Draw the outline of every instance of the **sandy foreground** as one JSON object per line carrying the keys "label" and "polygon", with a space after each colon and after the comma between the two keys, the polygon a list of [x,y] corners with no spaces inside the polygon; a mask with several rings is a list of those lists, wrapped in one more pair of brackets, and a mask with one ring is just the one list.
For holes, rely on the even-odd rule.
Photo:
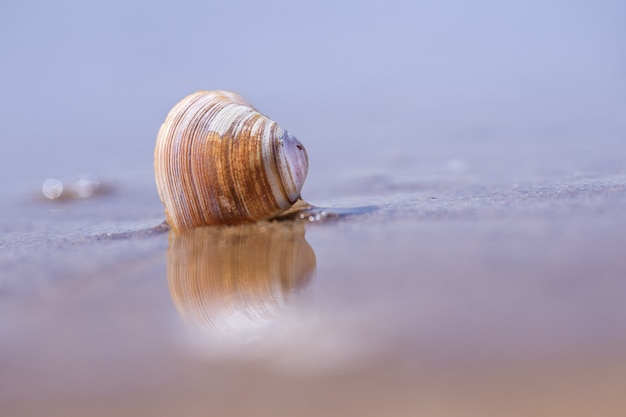
{"label": "sandy foreground", "polygon": [[626,175],[619,169],[512,181],[487,181],[484,177],[450,176],[410,182],[370,177],[336,186],[359,191],[324,205],[354,214],[323,222],[275,222],[249,226],[207,228],[182,236],[151,228],[162,221],[161,207],[148,174],[138,182],[111,184],[108,190],[87,199],[53,202],[27,194],[5,204],[0,256],[0,411],[5,416],[306,415],[577,416],[626,414],[626,302]]}

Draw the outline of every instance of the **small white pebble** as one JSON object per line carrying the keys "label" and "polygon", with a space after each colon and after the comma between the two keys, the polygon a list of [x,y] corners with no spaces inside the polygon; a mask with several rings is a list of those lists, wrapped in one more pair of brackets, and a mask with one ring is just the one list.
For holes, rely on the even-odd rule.
{"label": "small white pebble", "polygon": [[71,187],[72,193],[75,198],[87,198],[91,196],[97,189],[99,187],[100,183],[97,177],[90,175],[86,176],[83,176],[73,183]]}
{"label": "small white pebble", "polygon": [[61,181],[55,178],[49,178],[44,181],[42,188],[42,191],[45,197],[49,199],[57,199],[62,195],[63,191],[63,185]]}

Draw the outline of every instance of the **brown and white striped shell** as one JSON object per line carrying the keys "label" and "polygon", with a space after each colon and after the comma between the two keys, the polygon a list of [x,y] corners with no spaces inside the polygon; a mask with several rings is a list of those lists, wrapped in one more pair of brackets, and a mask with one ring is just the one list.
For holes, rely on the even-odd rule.
{"label": "brown and white striped shell", "polygon": [[305,149],[297,139],[261,113],[237,94],[226,91],[199,91],[184,98],[170,111],[158,134],[155,152],[155,175],[158,192],[165,207],[167,223],[178,232],[205,225],[246,223],[275,217],[289,208],[298,200],[308,169],[308,161]]}

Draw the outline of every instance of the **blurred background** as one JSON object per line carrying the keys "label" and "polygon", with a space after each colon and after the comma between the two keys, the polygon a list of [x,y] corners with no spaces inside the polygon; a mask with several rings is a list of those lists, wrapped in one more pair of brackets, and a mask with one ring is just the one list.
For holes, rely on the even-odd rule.
{"label": "blurred background", "polygon": [[156,132],[169,109],[185,95],[199,89],[233,89],[297,136],[308,149],[312,169],[303,194],[328,198],[328,179],[374,178],[379,175],[402,177],[432,175],[445,168],[462,168],[474,174],[522,176],[551,173],[557,164],[566,169],[596,169],[598,164],[620,164],[613,149],[626,144],[626,3],[616,0],[576,1],[398,1],[320,2],[262,1],[161,1],[56,2],[8,0],[0,5],[0,115],[1,125],[0,180],[5,193],[39,188],[45,178],[88,172],[125,181],[152,181],[152,154]]}

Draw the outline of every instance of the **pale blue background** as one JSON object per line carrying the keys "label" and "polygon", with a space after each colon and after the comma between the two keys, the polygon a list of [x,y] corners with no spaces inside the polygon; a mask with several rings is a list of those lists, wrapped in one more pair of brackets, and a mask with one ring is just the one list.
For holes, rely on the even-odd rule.
{"label": "pale blue background", "polygon": [[522,173],[531,165],[515,162],[536,157],[544,171],[559,160],[559,153],[577,155],[567,169],[583,168],[604,160],[611,163],[612,148],[626,145],[626,3],[622,1],[381,1],[349,2],[237,1],[233,2],[187,1],[100,1],[4,1],[0,7],[0,142],[0,182],[5,190],[38,186],[45,178],[93,171],[103,176],[151,175],[154,137],[168,109],[183,96],[198,89],[234,89],[301,139],[309,151],[312,165],[309,179],[313,189],[328,176],[376,175],[404,167],[399,176],[432,171],[451,158],[460,158],[476,171],[485,166],[496,167],[506,151],[513,155],[505,165]]}

